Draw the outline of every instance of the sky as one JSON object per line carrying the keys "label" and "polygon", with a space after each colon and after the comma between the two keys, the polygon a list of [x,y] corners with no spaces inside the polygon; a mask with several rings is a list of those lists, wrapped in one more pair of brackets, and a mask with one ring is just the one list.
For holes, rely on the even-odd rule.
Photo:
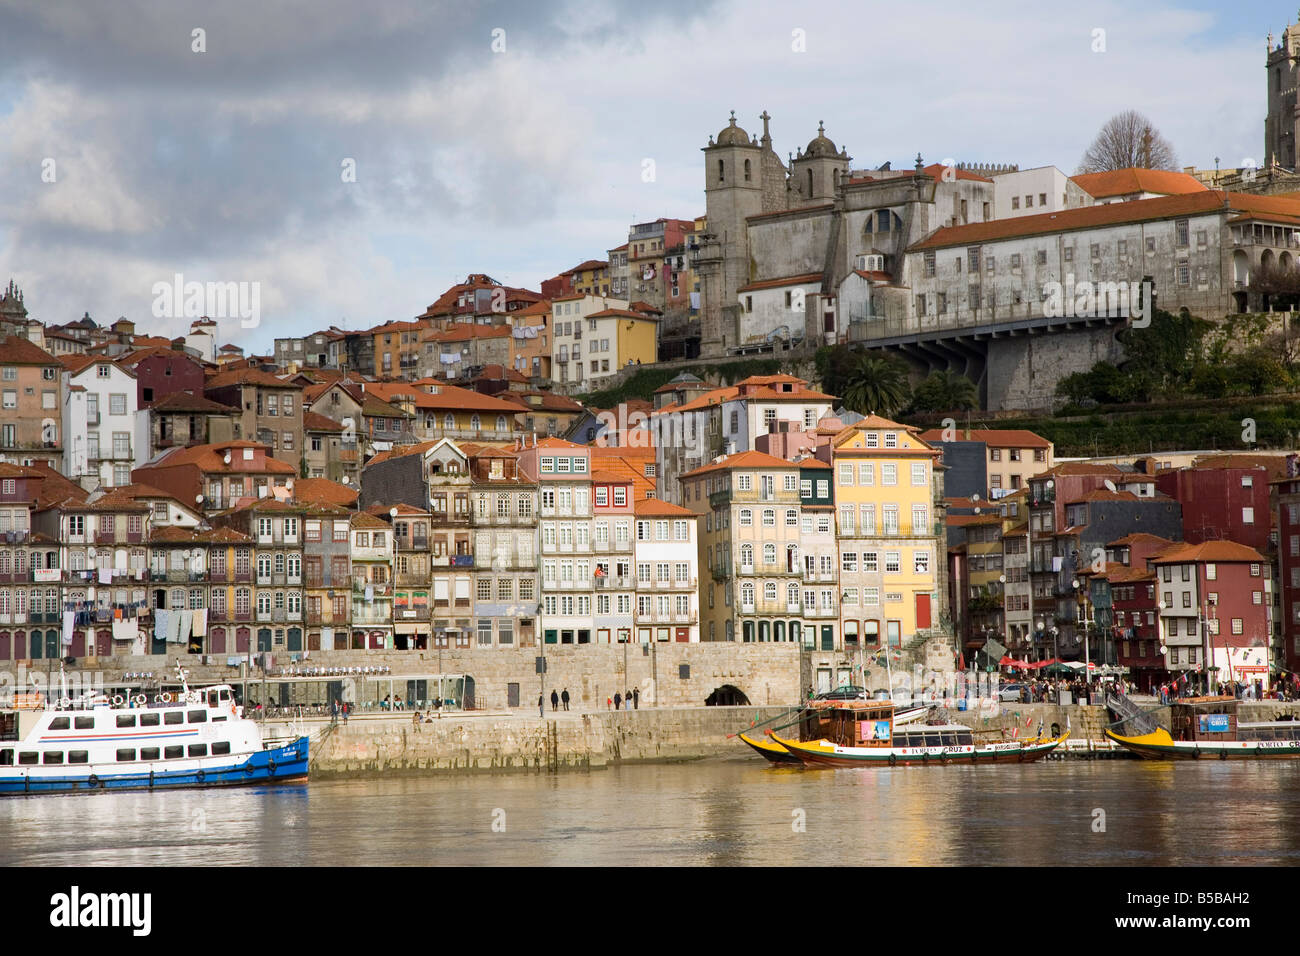
{"label": "sky", "polygon": [[1138,109],[1172,142],[1180,165],[1233,167],[1262,160],[1266,43],[1298,15],[1290,4],[941,2],[917,5],[858,0],[796,4],[759,0],[444,2],[440,0],[230,0],[217,5],[204,0],[0,0],[0,284],[17,281],[31,315],[47,323],[130,318],[140,331],[176,337],[189,329],[183,306],[160,297],[161,283],[236,283],[258,306],[217,315],[221,339],[266,354],[277,337],[411,319],[469,273],[486,273],[504,284],[537,289],[541,281],[625,242],[630,224],[664,217],[691,218],[704,212],[702,147],[735,116],[748,133],[759,134],[764,109],[780,156],[807,146],[821,122],[858,169],[947,161],[1056,165],[1071,174],[1099,127],[1117,111]]}

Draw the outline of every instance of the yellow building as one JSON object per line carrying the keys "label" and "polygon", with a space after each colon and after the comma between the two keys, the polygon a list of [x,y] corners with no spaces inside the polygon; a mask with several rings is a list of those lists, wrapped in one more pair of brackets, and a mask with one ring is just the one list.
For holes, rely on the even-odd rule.
{"label": "yellow building", "polygon": [[588,367],[584,373],[585,380],[594,388],[600,387],[602,381],[627,366],[650,365],[658,361],[658,341],[659,321],[657,317],[625,309],[610,308],[587,315],[588,331],[586,358]]}
{"label": "yellow building", "polygon": [[916,429],[873,415],[837,434],[818,456],[831,455],[840,557],[841,631],[846,639],[861,633],[864,651],[883,642],[904,647],[938,625],[942,574],[940,566],[947,556],[941,519],[941,482],[935,467],[941,453],[920,439]]}

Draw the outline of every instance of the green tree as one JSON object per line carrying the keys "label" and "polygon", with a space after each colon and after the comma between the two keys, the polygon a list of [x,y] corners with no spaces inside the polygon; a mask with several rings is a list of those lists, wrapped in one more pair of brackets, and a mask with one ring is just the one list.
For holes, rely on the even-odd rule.
{"label": "green tree", "polygon": [[966,376],[947,369],[934,371],[916,387],[913,398],[912,409],[919,412],[942,412],[978,409],[979,405],[978,389],[974,382]]}
{"label": "green tree", "polygon": [[845,405],[850,409],[863,414],[875,413],[887,417],[897,414],[909,401],[908,367],[900,359],[880,353],[862,353],[848,376],[844,386],[843,396]]}

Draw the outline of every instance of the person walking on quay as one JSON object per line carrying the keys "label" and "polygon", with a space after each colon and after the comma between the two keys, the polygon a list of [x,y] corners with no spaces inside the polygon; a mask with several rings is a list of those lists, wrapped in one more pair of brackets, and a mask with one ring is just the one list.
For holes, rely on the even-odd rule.
{"label": "person walking on quay", "polygon": [[539,717],[544,718],[544,699],[543,695],[539,693],[539,699],[538,703],[539,709]]}
{"label": "person walking on quay", "polygon": [[348,722],[350,711],[350,704],[348,701],[344,701],[341,706],[343,721],[346,726]]}
{"label": "person walking on quay", "polygon": [[554,688],[550,696],[553,713],[558,709],[559,701],[559,696]]}
{"label": "person walking on quay", "polygon": [[331,726],[337,726],[339,714],[339,703],[337,698],[334,698],[331,703]]}
{"label": "person walking on quay", "polygon": [[566,686],[561,695],[561,700],[563,704],[563,708],[566,712],[569,710],[570,696]]}
{"label": "person walking on quay", "polygon": [[607,697],[607,709],[613,710],[612,709],[612,698]]}
{"label": "person walking on quay", "polygon": [[417,732],[420,732],[421,716],[421,712],[417,710],[414,712],[413,719],[413,724]]}
{"label": "person walking on quay", "polygon": [[639,710],[639,688],[633,688],[633,697],[634,709]]}
{"label": "person walking on quay", "polygon": [[613,707],[616,711],[621,709],[622,697],[618,692],[615,692],[613,699]]}

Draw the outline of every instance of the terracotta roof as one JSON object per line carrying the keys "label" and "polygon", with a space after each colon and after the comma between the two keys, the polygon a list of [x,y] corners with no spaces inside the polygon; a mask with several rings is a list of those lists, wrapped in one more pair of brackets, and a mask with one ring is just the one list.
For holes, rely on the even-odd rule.
{"label": "terracotta roof", "polygon": [[[1051,446],[1050,442],[1031,431],[1018,429],[970,429],[956,428],[954,441],[967,441],[982,442],[994,447],[1031,447],[1046,448]],[[927,442],[941,442],[945,440],[942,436],[946,430],[936,428],[921,433],[920,437]]]}
{"label": "terracotta roof", "polygon": [[1196,470],[1203,469],[1243,469],[1262,468],[1267,471],[1271,479],[1285,477],[1286,471],[1286,455],[1257,455],[1246,453],[1225,453],[1218,455],[1211,455],[1196,459],[1191,467]]}
{"label": "terracotta roof", "polygon": [[[579,413],[587,410],[581,403],[562,395],[545,390],[530,390],[526,391],[510,391],[498,393],[497,397],[503,401],[520,405],[519,411],[536,410],[569,413]],[[538,403],[534,405],[530,399],[534,396],[540,397]]]}
{"label": "terracotta roof", "polygon": [[1198,545],[1186,544],[1181,547],[1166,550],[1153,560],[1155,564],[1203,562],[1237,562],[1262,563],[1265,559],[1258,551],[1245,545],[1227,541],[1209,541]]}
{"label": "terracotta roof", "polygon": [[1071,177],[1071,181],[1095,198],[1107,198],[1138,193],[1156,193],[1168,195],[1177,195],[1208,191],[1201,181],[1186,173],[1162,170],[1138,168],[1127,168],[1118,170],[1081,174]]}
{"label": "terracotta roof", "polygon": [[957,226],[940,228],[920,242],[909,247],[909,252],[951,246],[963,246],[1037,235],[1049,235],[1067,231],[1212,213],[1223,210],[1244,211],[1250,213],[1280,213],[1300,217],[1300,201],[1219,191],[1206,191],[1189,194],[1090,206],[1056,212]]}
{"label": "terracotta roof", "polygon": [[810,273],[793,276],[760,280],[749,283],[739,288],[736,292],[743,292],[804,284],[821,283],[823,279],[823,273]]}
{"label": "terracotta roof", "polygon": [[645,499],[648,493],[655,491],[657,484],[656,479],[645,475],[645,462],[634,458],[608,454],[593,458],[592,481],[626,482],[632,485],[632,497],[634,502]]}
{"label": "terracotta roof", "polygon": [[1132,533],[1108,543],[1106,547],[1116,547],[1141,543],[1147,543],[1155,545],[1170,545],[1175,543],[1172,540],[1148,533]]}
{"label": "terracotta roof", "polygon": [[79,373],[89,366],[103,361],[102,357],[83,354],[70,354],[57,357],[59,362],[69,371],[74,375]]}
{"label": "terracotta roof", "polygon": [[507,325],[489,325],[465,323],[449,325],[445,330],[426,332],[423,338],[423,342],[442,342],[465,341],[482,338],[496,338],[509,337],[511,333],[511,327]]}
{"label": "terracotta roof", "polygon": [[657,516],[672,517],[695,518],[695,514],[684,507],[656,499],[640,499],[635,502],[634,513],[639,516]]}
{"label": "terracotta roof", "polygon": [[224,405],[188,391],[181,391],[172,393],[152,403],[151,407],[153,411],[158,412],[193,413],[198,412],[214,414],[239,414],[239,408]]}
{"label": "terracotta roof", "polygon": [[252,540],[250,536],[224,526],[205,531],[175,526],[165,526],[151,530],[149,540],[150,544],[218,544],[247,542]]}
{"label": "terracotta roof", "polygon": [[365,464],[366,468],[385,461],[417,454],[422,454],[431,449],[439,443],[440,439],[435,439],[408,445],[400,445],[388,450],[375,453]]}
{"label": "terracotta roof", "polygon": [[657,321],[659,316],[652,314],[645,314],[628,310],[627,309],[606,309],[589,314],[584,317],[588,319],[611,318],[625,318],[644,321]]}
{"label": "terracotta roof", "polygon": [[924,175],[936,180],[941,180],[946,170],[951,169],[951,178],[964,181],[974,181],[992,183],[993,180],[963,169],[955,167],[948,167],[940,163],[935,163],[924,167],[921,171]]}
{"label": "terracotta roof", "polygon": [[306,410],[303,414],[303,423],[304,431],[319,431],[340,432],[344,431],[344,426],[338,422],[318,413]]}
{"label": "terracotta roof", "polygon": [[546,448],[569,449],[587,449],[587,446],[568,441],[560,438],[551,436],[537,441],[535,445],[530,447]]}
{"label": "terracotta roof", "polygon": [[283,380],[272,374],[255,368],[241,368],[233,370],[219,372],[208,379],[204,389],[209,390],[234,385],[253,385],[264,387],[301,390],[302,386]]}
{"label": "terracotta roof", "polygon": [[1114,464],[1095,464],[1087,462],[1061,462],[1048,469],[1036,473],[1032,478],[1079,476],[1100,476],[1132,480],[1147,477],[1149,481],[1154,479],[1137,473],[1120,471]]}
{"label": "terracotta roof", "polygon": [[361,414],[365,417],[396,418],[409,418],[413,417],[412,413],[406,412],[398,406],[386,401],[371,393],[366,393],[362,403]]}
{"label": "terracotta roof", "polygon": [[792,462],[757,451],[745,451],[731,455],[682,475],[681,478],[692,477],[707,473],[743,468],[759,468],[766,469],[775,468],[786,469],[799,467]]}
{"label": "terracotta roof", "polygon": [[609,268],[609,262],[602,260],[588,260],[566,271],[561,273],[561,275],[569,275],[575,272]]}
{"label": "terracotta roof", "polygon": [[530,380],[517,370],[498,364],[489,364],[484,366],[482,371],[476,380],[482,379],[487,380],[503,380],[520,383],[526,383]]}
{"label": "terracotta roof", "polygon": [[353,515],[351,519],[351,524],[354,529],[371,529],[388,530],[391,526],[379,517],[366,511],[362,511]]}
{"label": "terracotta roof", "polygon": [[438,385],[438,394],[433,394],[411,383],[367,383],[366,392],[393,404],[396,396],[413,396],[415,407],[444,410],[484,411],[513,414],[520,411],[516,404],[469,389],[443,384]]}
{"label": "terracotta roof", "polygon": [[346,485],[324,478],[299,478],[294,481],[292,492],[294,501],[301,503],[334,505],[347,508],[353,507],[358,499],[358,491]]}
{"label": "terracotta roof", "polygon": [[[221,472],[267,474],[271,473],[297,475],[297,470],[294,466],[271,457],[269,446],[249,441],[233,441],[174,449],[141,467],[146,470],[154,467],[167,468],[182,465],[194,465],[204,472]],[[243,463],[241,459],[233,455],[231,465],[224,462],[224,452],[230,449],[258,448],[267,453],[262,465],[257,468],[232,468],[235,463]]]}
{"label": "terracotta roof", "polygon": [[0,353],[4,365],[24,365],[59,366],[61,362],[51,354],[23,337],[12,335],[0,339]]}

